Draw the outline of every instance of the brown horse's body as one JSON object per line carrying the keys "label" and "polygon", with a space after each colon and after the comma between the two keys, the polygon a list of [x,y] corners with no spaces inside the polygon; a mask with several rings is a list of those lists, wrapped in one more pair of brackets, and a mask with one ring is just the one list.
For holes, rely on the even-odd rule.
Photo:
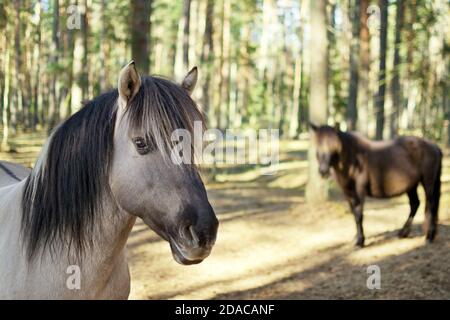
{"label": "brown horse's body", "polygon": [[427,233],[427,241],[432,242],[436,236],[438,210],[440,194],[440,181],[442,153],[438,146],[424,139],[416,137],[400,137],[394,140],[385,142],[371,141],[355,133],[342,132],[327,126],[318,127],[312,126],[315,132],[318,149],[319,170],[325,176],[332,167],[337,181],[349,202],[351,209],[355,216],[358,233],[357,245],[364,246],[364,237],[362,223],[363,206],[365,197],[386,198],[398,196],[407,192],[410,201],[411,211],[408,219],[398,236],[404,237],[408,236],[414,216],[420,203],[417,194],[417,188],[419,184],[423,185],[426,196],[426,214],[425,229]]}

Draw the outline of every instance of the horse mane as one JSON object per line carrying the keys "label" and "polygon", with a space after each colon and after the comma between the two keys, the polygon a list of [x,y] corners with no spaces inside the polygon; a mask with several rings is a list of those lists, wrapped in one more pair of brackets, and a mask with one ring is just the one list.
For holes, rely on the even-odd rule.
{"label": "horse mane", "polygon": [[[54,130],[29,177],[27,178],[22,198],[22,211],[21,232],[28,257],[31,261],[38,251],[49,248],[51,253],[60,248],[74,249],[77,256],[81,257],[87,246],[92,246],[95,222],[102,210],[102,200],[110,194],[109,179],[110,166],[113,152],[113,140],[117,109],[118,90],[116,89],[103,94],[84,104],[82,108]],[[142,78],[141,88],[127,107],[123,120],[128,122],[128,130],[135,129],[140,130],[154,142],[159,152],[166,157],[170,151],[171,134],[176,129],[186,129],[192,133],[193,121],[198,120],[203,121],[203,116],[195,103],[186,91],[178,85],[164,78],[147,76]]]}
{"label": "horse mane", "polygon": [[360,165],[357,155],[359,153],[365,152],[368,150],[371,141],[366,138],[358,133],[354,132],[337,131],[337,134],[342,145],[342,149],[341,154],[344,165],[348,168],[351,166],[359,167]]}

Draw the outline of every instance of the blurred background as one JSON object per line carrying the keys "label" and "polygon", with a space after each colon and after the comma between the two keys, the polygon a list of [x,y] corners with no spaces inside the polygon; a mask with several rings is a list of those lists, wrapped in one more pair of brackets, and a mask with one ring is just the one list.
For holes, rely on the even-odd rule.
{"label": "blurred background", "polygon": [[[258,165],[221,165],[205,168],[208,193],[222,223],[217,246],[212,256],[200,265],[187,269],[177,266],[171,259],[167,246],[138,221],[129,241],[132,278],[132,298],[312,298],[316,297],[367,298],[450,298],[450,213],[449,209],[450,163],[446,147],[450,147],[450,57],[450,2],[445,0],[180,0],[0,0],[0,159],[18,162],[31,168],[43,143],[52,128],[82,107],[82,102],[116,86],[119,70],[133,58],[139,72],[180,80],[191,67],[199,66],[199,81],[193,96],[205,113],[210,128],[279,128],[281,140],[279,172],[272,176],[259,176]],[[399,241],[394,235],[408,216],[407,197],[367,203],[366,216],[368,248],[363,251],[353,251],[354,222],[339,191],[334,184],[319,179],[313,154],[309,148],[308,121],[320,124],[339,125],[342,130],[356,130],[373,139],[387,139],[404,133],[424,136],[438,143],[445,151],[441,213],[441,241],[431,247],[423,247],[420,226],[423,214],[417,216],[414,237]],[[389,271],[384,278],[385,291],[369,291],[365,286],[365,266],[376,262]]]}

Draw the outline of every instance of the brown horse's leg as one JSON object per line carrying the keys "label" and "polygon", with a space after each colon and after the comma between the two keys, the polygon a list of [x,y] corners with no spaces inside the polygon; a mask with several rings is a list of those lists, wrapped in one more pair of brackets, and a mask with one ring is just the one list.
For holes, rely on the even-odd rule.
{"label": "brown horse's leg", "polygon": [[364,247],[365,237],[364,238],[363,223],[363,207],[364,201],[358,197],[354,197],[349,200],[351,209],[355,219],[357,230],[357,236],[356,243],[355,245],[359,247]]}
{"label": "brown horse's leg", "polygon": [[437,222],[438,218],[437,213],[437,208],[433,200],[428,200],[428,194],[427,196],[427,201],[425,209],[425,215],[424,230],[426,234],[426,239],[427,243],[432,243],[434,240],[437,233]]}
{"label": "brown horse's leg", "polygon": [[441,183],[440,179],[442,166],[441,162],[442,160],[442,152],[440,155],[438,162],[437,170],[435,170],[435,174],[431,174],[423,179],[423,185],[425,190],[426,198],[425,217],[424,230],[426,234],[426,240],[429,244],[433,242],[437,233],[438,210],[439,206],[440,194]]}
{"label": "brown horse's leg", "polygon": [[408,237],[409,234],[411,229],[411,225],[420,203],[417,193],[417,186],[416,186],[407,192],[408,196],[411,210],[408,218],[402,229],[400,230],[398,234],[400,238],[404,238]]}

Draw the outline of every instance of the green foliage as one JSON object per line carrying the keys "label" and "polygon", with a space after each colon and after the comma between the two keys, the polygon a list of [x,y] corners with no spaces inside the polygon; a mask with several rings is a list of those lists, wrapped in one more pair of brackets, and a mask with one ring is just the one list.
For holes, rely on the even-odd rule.
{"label": "green foliage", "polygon": [[[191,11],[190,63],[199,65],[202,71],[194,97],[200,102],[205,94],[202,90],[206,76],[205,71],[211,73],[208,94],[210,119],[218,119],[219,108],[223,119],[229,117],[234,107],[242,121],[237,124],[246,127],[279,127],[286,133],[292,118],[297,119],[300,130],[306,130],[309,96],[309,58],[315,54],[310,49],[315,30],[310,29],[310,15],[301,16],[300,7],[306,8],[304,1],[230,0],[231,12],[229,24],[224,22],[224,1],[214,1],[213,24],[213,50],[208,59],[200,60],[203,47],[207,0],[192,0]],[[81,103],[78,96],[89,98],[115,85],[120,68],[131,59],[131,0],[102,0],[88,1],[88,30],[67,30],[67,8],[74,0],[60,1],[58,38],[61,47],[56,60],[52,36],[54,25],[54,1],[41,1],[42,7],[40,36],[32,18],[37,0],[23,0],[20,10],[20,48],[15,48],[15,2],[0,0],[0,28],[6,36],[7,49],[3,47],[4,37],[0,38],[0,52],[3,63],[6,53],[10,53],[10,80],[17,78],[25,82],[23,99],[27,104],[17,112],[39,113],[40,120],[49,113],[51,79],[56,76],[58,100],[55,112],[65,114],[61,110],[71,103],[73,113]],[[405,19],[400,46],[401,64],[398,68],[401,86],[408,87],[402,91],[401,117],[409,122],[402,121],[402,132],[415,128],[421,129],[424,122],[433,138],[442,138],[446,127],[441,85],[448,77],[448,68],[444,68],[450,49],[443,36],[448,17],[449,4],[445,1],[405,0]],[[329,22],[329,122],[341,122],[346,116],[350,77],[348,52],[352,39],[350,10],[351,6],[349,0],[330,1]],[[183,46],[179,36],[182,31],[182,1],[152,0],[151,10],[150,59],[151,71],[171,78],[180,71],[176,67]],[[368,94],[363,100],[368,102],[368,106],[358,106],[373,112],[368,115],[368,124],[374,124],[373,96],[377,90],[378,62],[378,31],[371,28],[371,57]],[[390,102],[390,88],[392,79],[395,25],[397,2],[389,1],[389,10],[387,65],[387,94],[386,101]],[[228,62],[222,50],[227,32],[231,35]],[[301,86],[295,76],[297,57],[301,55]],[[10,95],[15,99],[19,91],[11,82]],[[294,97],[299,95],[299,109],[291,108]],[[16,70],[16,56],[22,64],[21,70]],[[1,65],[0,76],[5,77],[6,67]],[[429,44],[442,43],[435,51]],[[228,92],[222,93],[221,83],[227,86]],[[408,22],[414,13],[415,21]],[[389,115],[386,111],[386,126]],[[0,86],[6,82],[1,78]],[[86,37],[86,43],[79,42]],[[404,112],[413,113],[407,117]],[[223,30],[228,24],[230,29]],[[223,83],[223,77],[229,82]],[[269,39],[266,45],[264,39]]]}

